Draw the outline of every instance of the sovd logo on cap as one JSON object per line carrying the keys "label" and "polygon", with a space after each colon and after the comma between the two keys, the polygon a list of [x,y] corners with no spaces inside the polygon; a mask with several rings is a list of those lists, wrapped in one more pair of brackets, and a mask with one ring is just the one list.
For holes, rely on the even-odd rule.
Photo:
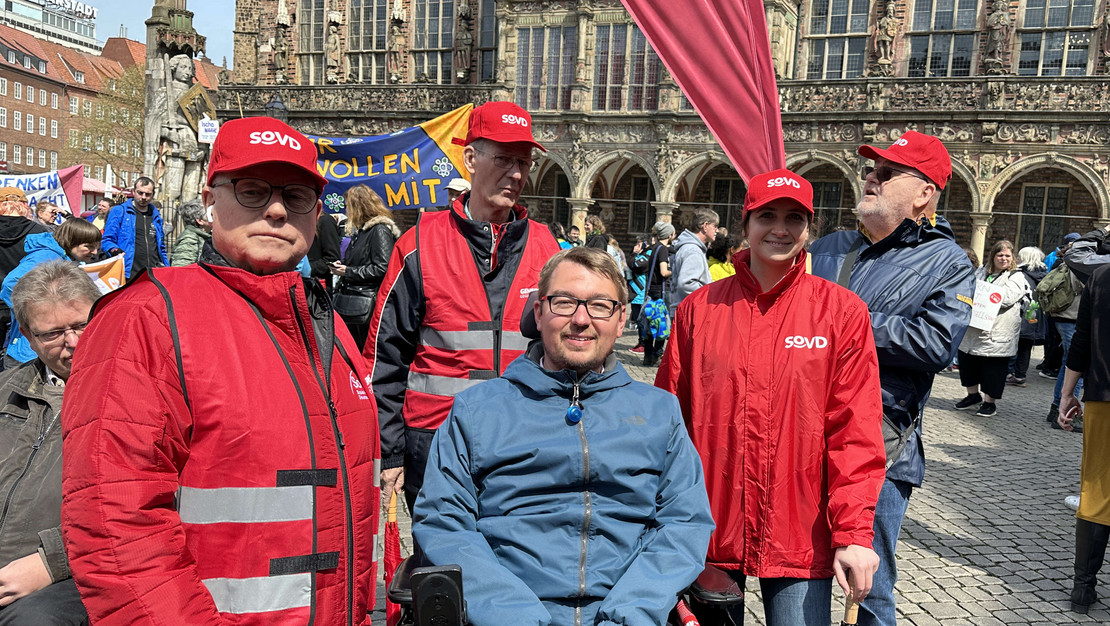
{"label": "sovd logo on cap", "polygon": [[278,145],[287,146],[295,150],[301,150],[301,144],[296,138],[277,131],[256,131],[249,134],[249,143],[252,145],[262,144],[263,145]]}
{"label": "sovd logo on cap", "polygon": [[901,137],[892,145],[902,146],[906,146],[910,143],[909,142],[905,137]]}
{"label": "sovd logo on cap", "polygon": [[521,126],[526,128],[530,125],[526,118],[520,116],[508,114],[504,114],[502,117],[502,122],[505,124],[513,124]]}
{"label": "sovd logo on cap", "polygon": [[800,183],[795,179],[788,177],[778,177],[767,180],[767,188],[772,188],[782,186],[789,186],[799,190],[801,187]]}

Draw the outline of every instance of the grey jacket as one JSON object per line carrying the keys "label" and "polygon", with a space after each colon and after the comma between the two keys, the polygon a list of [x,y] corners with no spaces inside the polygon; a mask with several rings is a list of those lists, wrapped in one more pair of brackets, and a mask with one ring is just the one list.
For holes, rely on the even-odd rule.
{"label": "grey jacket", "polygon": [[62,543],[60,524],[62,492],[62,428],[58,416],[61,409],[63,388],[45,384],[45,368],[39,359],[35,359],[17,368],[0,373],[0,566],[37,552],[44,558],[53,583],[70,577],[69,563]]}
{"label": "grey jacket", "polygon": [[711,282],[707,256],[707,248],[695,234],[688,230],[684,230],[673,243],[673,252],[670,259],[670,266],[672,273],[670,280],[671,290],[668,296],[669,304],[672,310],[687,296],[703,286]]}

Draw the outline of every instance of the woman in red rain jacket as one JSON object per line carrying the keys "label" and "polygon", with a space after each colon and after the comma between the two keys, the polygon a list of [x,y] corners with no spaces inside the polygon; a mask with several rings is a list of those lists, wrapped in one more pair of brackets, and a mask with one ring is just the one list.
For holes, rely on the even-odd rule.
{"label": "woman in red rain jacket", "polygon": [[[768,625],[830,624],[832,577],[847,591],[849,573],[856,598],[866,597],[879,560],[872,547],[874,507],[885,476],[881,394],[876,353],[866,304],[845,288],[807,273],[806,245],[813,218],[812,188],[804,178],[784,169],[752,177],[745,202],[742,229],[752,247],[733,256],[736,274],[697,290],[682,303],[655,384],[679,397],[688,430],[701,456],[716,527],[706,561],[726,570],[743,585],[745,575],[759,576]],[[701,623],[742,623],[742,614],[709,616]]]}

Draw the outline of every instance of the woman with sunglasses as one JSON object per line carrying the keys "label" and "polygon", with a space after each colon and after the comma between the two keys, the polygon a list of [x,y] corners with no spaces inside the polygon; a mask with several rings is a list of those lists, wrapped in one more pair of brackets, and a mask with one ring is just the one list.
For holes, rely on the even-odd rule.
{"label": "woman with sunglasses", "polygon": [[[857,296],[835,284],[808,274],[805,246],[813,219],[812,186],[801,177],[785,169],[754,176],[749,182],[741,228],[751,247],[732,256],[736,273],[694,292],[679,306],[671,339],[655,383],[678,396],[690,435],[701,456],[715,522],[707,562],[726,570],[743,587],[746,575],[759,577],[769,626],[829,625],[833,577],[859,600],[867,595],[879,561],[872,548],[874,508],[884,479],[885,454],[881,429],[882,407],[876,351],[867,308]],[[743,623],[743,607],[700,617],[703,625]]]}

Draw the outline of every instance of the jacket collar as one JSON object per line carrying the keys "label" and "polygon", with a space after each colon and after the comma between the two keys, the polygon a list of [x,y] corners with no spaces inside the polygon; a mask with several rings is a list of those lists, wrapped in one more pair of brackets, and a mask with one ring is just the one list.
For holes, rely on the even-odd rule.
{"label": "jacket collar", "polygon": [[556,396],[570,398],[576,382],[579,387],[579,397],[584,399],[593,394],[625,386],[631,383],[632,379],[613,353],[607,357],[603,372],[590,372],[580,378],[575,371],[568,369],[554,371],[545,369],[538,363],[544,354],[543,341],[535,340],[530,344],[526,353],[512,362],[503,375],[505,379],[531,390],[531,393],[543,397]]}
{"label": "jacket collar", "polygon": [[864,236],[865,244],[861,249],[861,256],[865,253],[869,256],[881,254],[886,251],[898,247],[910,247],[935,239],[947,239],[955,241],[955,237],[950,225],[942,216],[936,216],[936,224],[931,224],[926,220],[916,221],[907,218],[890,234],[881,240],[870,245],[861,224],[861,232]]}
{"label": "jacket collar", "polygon": [[20,414],[26,414],[27,400],[48,404],[51,410],[60,410],[62,403],[62,388],[57,388],[46,384],[45,365],[37,358],[12,370],[4,372],[3,382],[0,386],[0,401],[5,412]]}
{"label": "jacket collar", "polygon": [[736,279],[740,281],[746,292],[756,296],[776,296],[782,293],[795,283],[800,275],[807,273],[808,253],[803,247],[794,263],[781,280],[768,291],[765,294],[751,270],[750,264],[751,250],[748,248],[736,253],[732,258]]}

